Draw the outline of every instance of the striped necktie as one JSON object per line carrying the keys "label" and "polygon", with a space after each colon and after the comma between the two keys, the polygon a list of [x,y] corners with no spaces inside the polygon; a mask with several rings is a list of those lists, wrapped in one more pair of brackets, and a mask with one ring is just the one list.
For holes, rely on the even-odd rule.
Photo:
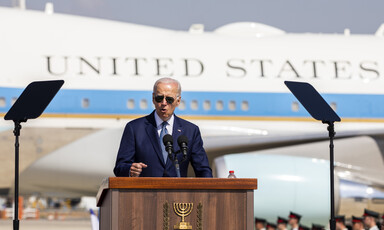
{"label": "striped necktie", "polygon": [[163,142],[163,138],[167,133],[168,135],[168,131],[166,127],[168,123],[165,121],[161,124],[162,128],[160,134],[160,140],[162,151],[164,162],[165,163],[167,162],[168,154],[166,150],[165,151],[165,147]]}

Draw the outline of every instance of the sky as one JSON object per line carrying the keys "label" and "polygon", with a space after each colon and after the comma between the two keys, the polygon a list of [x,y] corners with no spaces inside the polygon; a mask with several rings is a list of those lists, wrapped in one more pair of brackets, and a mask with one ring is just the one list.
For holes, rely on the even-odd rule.
{"label": "sky", "polygon": [[[356,34],[373,34],[384,21],[384,0],[257,0],[50,0],[54,5],[55,12],[107,19],[140,24],[178,30],[188,30],[191,25],[197,23],[204,24],[207,31],[211,31],[223,25],[234,22],[249,21],[262,23],[279,28],[287,32],[296,33],[342,33],[346,27]],[[43,10],[47,0],[26,0],[27,9]],[[12,6],[12,0],[0,0],[0,6]]]}

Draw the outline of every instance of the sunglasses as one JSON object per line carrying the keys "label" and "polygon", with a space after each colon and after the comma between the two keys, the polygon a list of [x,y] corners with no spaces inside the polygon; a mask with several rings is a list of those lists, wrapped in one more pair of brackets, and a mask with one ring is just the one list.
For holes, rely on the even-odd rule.
{"label": "sunglasses", "polygon": [[[164,95],[158,95],[154,97],[154,99],[157,103],[161,103],[163,101],[164,97]],[[175,98],[167,96],[166,98],[165,96],[166,101],[168,104],[172,104],[175,100]]]}

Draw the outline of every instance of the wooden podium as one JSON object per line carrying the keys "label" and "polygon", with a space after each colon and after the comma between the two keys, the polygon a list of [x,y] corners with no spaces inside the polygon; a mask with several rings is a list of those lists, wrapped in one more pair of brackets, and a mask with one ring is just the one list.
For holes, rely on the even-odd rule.
{"label": "wooden podium", "polygon": [[254,189],[257,189],[257,179],[198,178],[140,178],[118,177],[111,177],[104,180],[97,194],[97,204],[100,209],[100,230],[124,230],[128,229],[133,230],[139,229],[150,230],[171,230],[175,229],[214,230],[254,230],[254,221],[253,200]]}

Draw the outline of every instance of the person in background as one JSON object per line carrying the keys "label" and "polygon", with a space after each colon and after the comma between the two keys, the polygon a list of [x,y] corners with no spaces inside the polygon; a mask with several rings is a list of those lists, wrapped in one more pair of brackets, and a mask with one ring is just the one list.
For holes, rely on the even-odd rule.
{"label": "person in background", "polygon": [[311,230],[323,230],[326,228],[322,225],[316,224],[312,224],[312,226]]}
{"label": "person in background", "polygon": [[383,213],[382,218],[381,226],[380,230],[384,230],[384,215]]}
{"label": "person in background", "polygon": [[362,217],[358,217],[352,216],[352,230],[364,230],[364,226],[363,219]]}
{"label": "person in background", "polygon": [[298,214],[293,212],[290,212],[289,219],[288,217],[288,222],[291,228],[291,230],[299,230],[299,226],[301,217],[302,216]]}
{"label": "person in background", "polygon": [[278,217],[277,222],[277,229],[280,230],[287,230],[287,228],[288,220],[284,218],[280,217]]}
{"label": "person in background", "polygon": [[341,216],[335,216],[336,226],[336,230],[348,230],[348,229],[345,224],[345,216],[339,215]]}
{"label": "person in background", "polygon": [[256,216],[255,221],[255,226],[256,230],[266,230],[265,226],[266,222],[266,220],[261,218],[257,218]]}
{"label": "person in background", "polygon": [[276,230],[276,225],[272,223],[268,222],[267,221],[266,228],[268,230]]}
{"label": "person in background", "polygon": [[300,230],[310,230],[310,228],[304,225],[302,225],[300,224],[298,228]]}
{"label": "person in background", "polygon": [[379,229],[376,222],[379,217],[379,213],[376,212],[371,210],[365,209],[364,210],[364,215],[363,213],[364,221],[364,225],[367,230],[379,230]]}

